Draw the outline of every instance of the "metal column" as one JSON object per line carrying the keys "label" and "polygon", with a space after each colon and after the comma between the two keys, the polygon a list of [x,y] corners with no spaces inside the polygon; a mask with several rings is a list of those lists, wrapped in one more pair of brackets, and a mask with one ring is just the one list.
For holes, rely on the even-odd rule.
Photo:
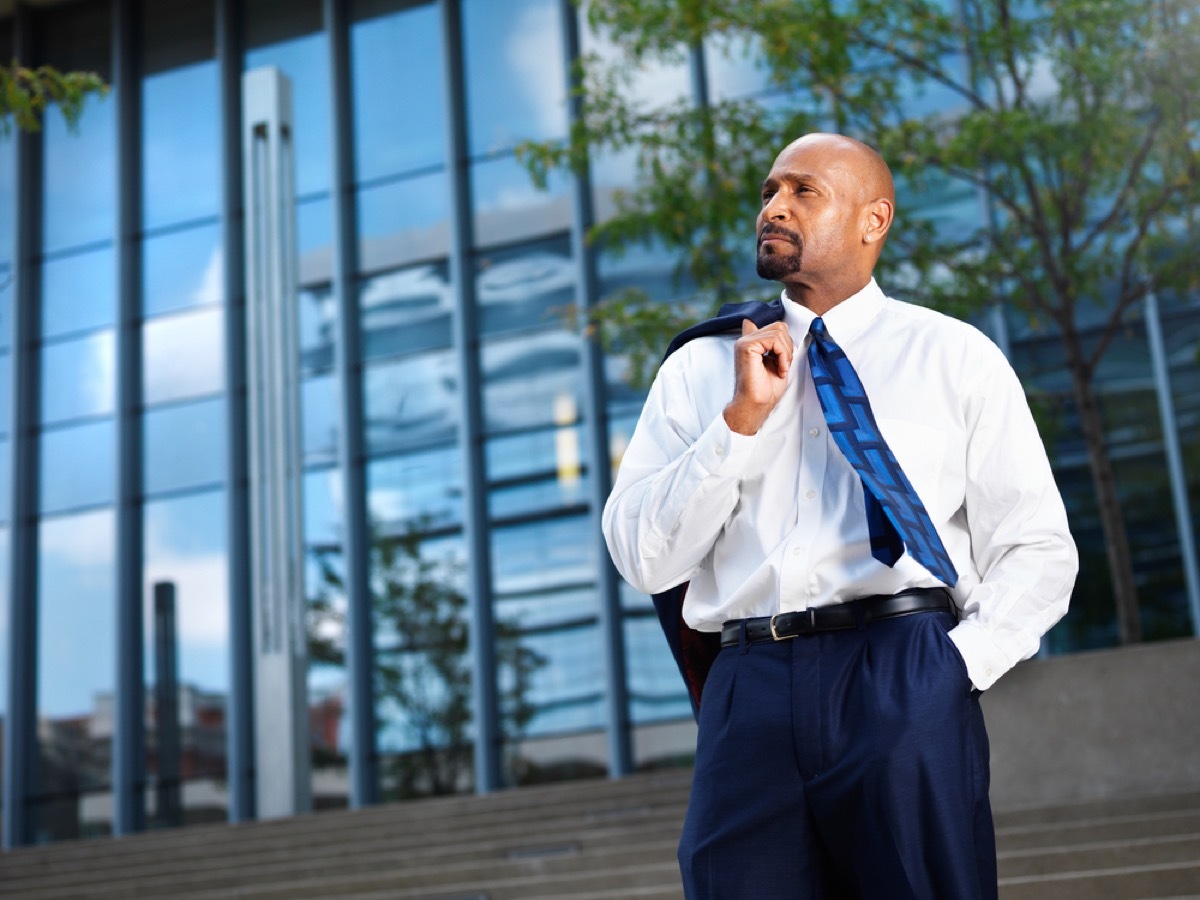
{"label": "metal column", "polygon": [[[9,620],[7,655],[8,678],[3,751],[3,842],[6,849],[32,842],[36,823],[27,803],[37,786],[36,672],[37,668],[37,489],[39,473],[37,428],[40,391],[38,356],[36,348],[40,303],[35,287],[34,260],[40,228],[36,198],[42,180],[40,146],[35,136],[18,132],[10,136],[15,152],[16,177],[15,184],[16,226],[13,239],[12,297],[12,405],[9,425],[12,444],[10,471],[11,496],[8,516],[10,525]],[[26,7],[19,3],[15,10],[15,55],[24,61],[34,61],[32,23]]]}
{"label": "metal column", "polygon": [[1186,474],[1184,470],[1171,388],[1169,371],[1162,331],[1156,294],[1152,291],[1146,295],[1144,314],[1162,426],[1164,448],[1167,464],[1193,630],[1193,634],[1200,636],[1200,574],[1197,570],[1196,546],[1189,507]]}
{"label": "metal column", "polygon": [[140,250],[140,90],[136,60],[136,6],[133,0],[119,0],[112,8],[113,69],[116,110],[116,203],[117,315],[115,340],[117,444],[116,449],[116,642],[115,727],[112,764],[113,834],[120,836],[142,831],[145,826],[145,706],[143,594],[142,582],[141,429]]}
{"label": "metal column", "polygon": [[251,549],[255,703],[255,747],[257,812],[260,817],[288,815],[311,809],[311,774],[306,683],[306,631],[296,289],[296,245],[292,127],[290,82],[275,68],[250,70],[243,77],[243,155],[246,221],[246,297]]}
{"label": "metal column", "polygon": [[464,524],[471,616],[470,645],[475,721],[474,755],[476,790],[482,794],[502,787],[500,730],[496,678],[495,629],[491,584],[490,546],[487,525],[487,489],[483,449],[482,384],[471,250],[472,246],[472,207],[467,170],[468,158],[463,75],[462,32],[459,0],[439,0],[444,44],[447,126],[447,158],[451,179],[451,241],[449,263],[451,281],[455,288],[454,345],[456,351],[460,399],[460,440],[463,450],[464,482]]}
{"label": "metal column", "polygon": [[358,808],[378,801],[378,783],[373,673],[374,667],[373,624],[369,578],[370,531],[366,501],[366,493],[359,294],[354,279],[357,263],[352,155],[349,29],[344,2],[324,0],[324,20],[330,47],[334,238],[333,288],[338,310],[336,365],[339,389],[339,459],[344,508],[343,543],[342,547],[347,608],[346,665],[349,696],[349,745],[350,807]]}
{"label": "metal column", "polygon": [[[591,462],[589,502],[592,524],[590,529],[599,550],[597,570],[597,592],[605,664],[606,710],[606,729],[610,777],[615,778],[630,774],[634,768],[629,714],[623,615],[621,605],[621,581],[604,547],[601,529],[602,510],[612,486],[608,441],[607,395],[603,353],[596,340],[584,339],[582,350],[588,454]],[[576,173],[573,183],[572,251],[577,273],[577,307],[584,320],[597,301],[599,293],[594,255],[585,239],[594,222],[592,188],[589,170]],[[561,0],[560,7],[564,31],[565,69],[568,74],[569,121],[572,126],[579,118],[581,101],[572,94],[577,85],[573,72],[580,53],[577,8],[571,0]]]}
{"label": "metal column", "polygon": [[227,718],[227,778],[229,789],[229,821],[240,822],[254,818],[253,724],[254,720],[249,550],[248,440],[246,418],[246,352],[245,337],[243,179],[241,132],[242,109],[241,82],[242,60],[239,23],[240,3],[235,0],[218,0],[216,7],[216,43],[220,75],[222,186],[222,250],[225,262],[223,276],[227,414],[226,477],[226,520],[228,536],[228,574],[230,690]]}

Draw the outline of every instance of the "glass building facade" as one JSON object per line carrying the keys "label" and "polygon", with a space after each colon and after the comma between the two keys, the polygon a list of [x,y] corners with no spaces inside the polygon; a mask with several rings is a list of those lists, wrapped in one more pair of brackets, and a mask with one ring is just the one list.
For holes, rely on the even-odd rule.
{"label": "glass building facade", "polygon": [[[114,86],[108,98],[90,98],[75,130],[51,111],[40,134],[0,137],[0,707],[5,846],[198,822],[254,818],[247,478],[245,285],[241,73],[274,66],[291,80],[293,101],[312,791],[317,808],[366,804],[434,791],[486,789],[674,764],[691,753],[691,709],[647,598],[622,583],[609,565],[598,526],[600,508],[645,396],[622,382],[622,359],[605,356],[561,315],[630,285],[668,303],[687,294],[668,255],[648,249],[615,256],[585,243],[586,229],[634,179],[629,158],[597,158],[587,180],[559,175],[537,191],[513,153],[519,140],[566,137],[570,62],[581,51],[607,49],[565,0],[83,0],[13,7],[0,18],[0,58],[96,71]],[[1191,530],[1200,507],[1200,305],[1195,297],[1161,297],[1120,337],[1098,376],[1130,534],[1148,639],[1194,635]],[[1117,640],[1100,527],[1057,339],[998,308],[980,322],[1007,351],[1035,401],[1081,551],[1082,569],[1070,615],[1046,639],[1044,653],[1112,646]],[[676,67],[644,72],[637,83],[656,99],[757,97],[766,87],[750,56],[712,45]],[[948,190],[903,198],[916,213],[947,224],[984,215],[977,194]]]}

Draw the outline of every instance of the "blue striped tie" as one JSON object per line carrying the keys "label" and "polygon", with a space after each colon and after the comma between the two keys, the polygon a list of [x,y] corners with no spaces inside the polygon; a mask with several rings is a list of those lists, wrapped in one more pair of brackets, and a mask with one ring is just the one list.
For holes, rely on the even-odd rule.
{"label": "blue striped tie", "polygon": [[953,586],[959,577],[923,504],[884,439],[874,418],[866,392],[849,359],[829,334],[821,317],[816,317],[810,327],[811,340],[808,351],[811,373],[828,426],[835,442],[861,478],[873,556],[890,567],[900,558],[906,546],[910,555],[948,586]]}

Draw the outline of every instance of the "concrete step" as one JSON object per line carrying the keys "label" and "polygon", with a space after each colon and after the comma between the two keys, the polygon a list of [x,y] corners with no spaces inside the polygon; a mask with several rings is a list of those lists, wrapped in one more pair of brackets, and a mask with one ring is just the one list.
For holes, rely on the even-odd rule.
{"label": "concrete step", "polygon": [[[677,772],[527,788],[480,797],[460,796],[232,826],[202,826],[106,840],[63,843],[0,854],[0,896],[36,900],[98,900],[244,898],[422,898],[428,900],[671,898],[681,897],[675,850],[686,804],[689,772]],[[996,816],[1002,900],[1139,900],[1200,895],[1200,797],[1199,793],[1100,801],[1002,812]]]}

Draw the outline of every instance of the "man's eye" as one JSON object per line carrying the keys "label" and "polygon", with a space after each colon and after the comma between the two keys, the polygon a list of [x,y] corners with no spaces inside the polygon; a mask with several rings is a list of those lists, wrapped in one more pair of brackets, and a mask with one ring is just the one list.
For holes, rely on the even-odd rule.
{"label": "man's eye", "polygon": [[762,195],[762,201],[765,206],[770,201],[774,195],[774,191],[763,191],[761,197]]}

